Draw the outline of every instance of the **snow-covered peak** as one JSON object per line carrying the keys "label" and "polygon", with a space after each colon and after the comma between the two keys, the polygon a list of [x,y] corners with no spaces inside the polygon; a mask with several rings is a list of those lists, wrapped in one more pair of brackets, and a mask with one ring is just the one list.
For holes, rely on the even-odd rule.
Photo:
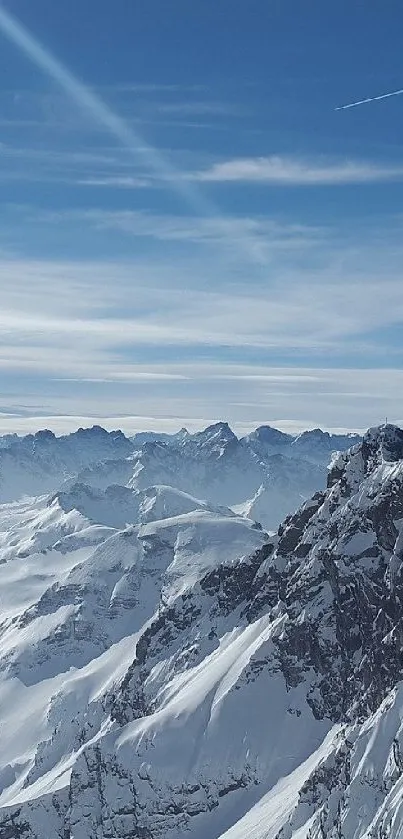
{"label": "snow-covered peak", "polygon": [[357,444],[334,458],[330,465],[328,480],[328,485],[332,486],[340,481],[341,490],[345,495],[354,491],[360,483],[378,467],[380,468],[389,463],[396,463],[403,459],[403,430],[393,425],[389,424],[371,428],[365,434],[361,443]]}
{"label": "snow-covered peak", "polygon": [[284,433],[270,426],[261,426],[240,440],[244,445],[253,451],[261,458],[265,458],[274,454],[288,450],[294,438],[290,435]]}
{"label": "snow-covered peak", "polygon": [[189,513],[198,510],[210,511],[221,515],[230,516],[234,515],[232,511],[227,507],[215,505],[209,502],[198,499],[188,493],[181,491],[169,486],[160,485],[149,487],[138,494],[141,498],[139,510],[139,517],[142,522],[161,520]]}
{"label": "snow-covered peak", "polygon": [[110,485],[104,490],[97,489],[81,483],[75,483],[69,489],[59,491],[49,503],[57,502],[62,510],[66,513],[76,510],[91,522],[115,528],[123,528],[127,525],[138,521],[139,509],[141,501],[137,492],[129,488],[117,485]]}
{"label": "snow-covered peak", "polygon": [[104,490],[81,483],[74,483],[54,495],[48,502],[48,507],[57,503],[65,514],[76,510],[91,523],[119,529],[131,525],[140,525],[160,520],[172,519],[196,511],[202,511],[232,518],[235,514],[229,508],[198,499],[189,494],[169,486],[158,485],[139,490],[114,484],[107,486]]}
{"label": "snow-covered peak", "polygon": [[262,426],[243,438],[242,442],[253,450],[260,457],[265,457],[280,453],[292,459],[304,459],[324,467],[328,465],[333,452],[342,451],[361,441],[361,436],[354,434],[332,434],[319,428],[303,432],[295,436],[287,434],[269,426]]}
{"label": "snow-covered peak", "polygon": [[330,435],[328,432],[324,431],[318,427],[313,429],[307,430],[301,433],[295,437],[295,441],[310,440],[318,440],[329,439]]}
{"label": "snow-covered peak", "polygon": [[227,422],[218,422],[197,433],[191,435],[192,442],[197,445],[200,449],[205,448],[210,448],[213,452],[232,443],[236,443],[238,439]]}
{"label": "snow-covered peak", "polygon": [[384,461],[394,462],[403,459],[403,430],[396,426],[391,424],[385,424],[369,429],[364,436],[362,445],[364,458],[368,460],[370,467],[376,462],[378,464]]}
{"label": "snow-covered peak", "polygon": [[292,441],[293,437],[269,425],[264,425],[259,427],[244,438],[245,441],[251,442],[255,440],[264,443],[280,446],[287,445]]}
{"label": "snow-covered peak", "polygon": [[316,462],[328,463],[333,452],[345,450],[362,441],[358,434],[331,434],[318,428],[306,431],[296,436],[291,445],[291,450],[295,455],[312,459]]}

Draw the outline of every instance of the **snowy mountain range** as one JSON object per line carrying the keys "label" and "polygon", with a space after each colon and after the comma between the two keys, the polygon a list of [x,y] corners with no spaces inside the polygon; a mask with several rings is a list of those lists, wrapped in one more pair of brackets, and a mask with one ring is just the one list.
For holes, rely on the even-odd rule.
{"label": "snowy mountain range", "polygon": [[[403,431],[389,424],[372,430],[346,450],[316,432],[296,438],[260,429],[241,441],[222,423],[196,435],[181,434],[175,439],[129,441],[118,433],[87,432],[87,446],[82,437],[13,441],[1,466],[5,481],[11,458],[30,457],[53,478],[53,452],[60,467],[59,486],[34,498],[21,497],[0,505],[0,839],[230,839],[400,839],[403,835]],[[247,492],[253,475],[272,461],[309,464],[323,476],[327,457],[335,448],[325,485],[288,515],[272,535],[240,510],[219,501],[221,491],[231,500],[231,479],[244,473]],[[177,486],[146,482],[157,473],[183,481],[192,464],[199,484],[213,487],[207,502]]]}
{"label": "snowy mountain range", "polygon": [[65,481],[85,483],[95,488],[105,489],[114,483],[141,490],[156,484],[168,485],[214,503],[232,507],[238,512],[259,520],[267,529],[276,529],[283,518],[316,490],[325,486],[328,463],[334,450],[343,450],[360,439],[356,436],[333,436],[318,430],[291,437],[267,426],[258,429],[247,437],[238,439],[226,423],[218,423],[192,436],[184,429],[175,435],[140,434],[129,440],[119,431],[109,433],[97,426],[58,438],[49,430],[17,439],[11,434],[0,444],[0,503],[57,491]]}

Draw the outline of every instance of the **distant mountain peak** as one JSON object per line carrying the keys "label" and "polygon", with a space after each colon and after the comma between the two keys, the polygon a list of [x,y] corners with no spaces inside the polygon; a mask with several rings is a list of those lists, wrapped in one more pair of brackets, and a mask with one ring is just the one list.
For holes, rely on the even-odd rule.
{"label": "distant mountain peak", "polygon": [[312,440],[313,439],[318,439],[320,440],[324,438],[330,438],[331,435],[327,431],[323,431],[321,428],[317,427],[317,428],[306,430],[297,435],[296,440],[308,439]]}
{"label": "distant mountain peak", "polygon": [[228,422],[223,421],[219,421],[208,426],[199,434],[205,434],[218,433],[230,436],[231,437],[236,437],[235,433],[232,430]]}
{"label": "distant mountain peak", "polygon": [[364,451],[379,452],[384,460],[388,460],[394,462],[403,458],[403,430],[394,424],[384,424],[370,428],[363,437],[363,447]]}
{"label": "distant mountain peak", "polygon": [[384,424],[369,429],[365,434],[363,440],[335,457],[329,468],[328,487],[341,480],[344,493],[353,491],[360,482],[375,469],[385,463],[395,463],[403,459],[403,430],[396,426],[389,424]]}
{"label": "distant mountain peak", "polygon": [[192,435],[193,439],[199,442],[216,440],[220,440],[224,442],[236,441],[238,438],[232,430],[227,422],[218,422],[209,426],[203,430]]}
{"label": "distant mountain peak", "polygon": [[84,427],[86,428],[81,427],[77,430],[76,434],[80,436],[103,436],[108,435],[117,432],[109,432],[104,428],[97,424],[90,427]]}
{"label": "distant mountain peak", "polygon": [[285,445],[291,442],[293,438],[292,436],[270,425],[261,425],[243,439],[250,441],[253,440],[261,441],[260,442],[273,445]]}
{"label": "distant mountain peak", "polygon": [[48,429],[43,429],[35,433],[34,438],[35,440],[40,441],[46,441],[55,440],[56,438],[55,434],[50,430]]}

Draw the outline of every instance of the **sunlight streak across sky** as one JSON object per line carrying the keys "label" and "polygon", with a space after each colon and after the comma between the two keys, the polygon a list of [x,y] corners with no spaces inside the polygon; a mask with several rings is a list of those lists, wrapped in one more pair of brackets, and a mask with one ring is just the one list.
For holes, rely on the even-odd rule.
{"label": "sunlight streak across sky", "polygon": [[180,182],[180,176],[164,157],[154,148],[146,143],[143,138],[105,104],[101,98],[94,93],[85,85],[63,64],[33,37],[28,30],[24,27],[0,5],[0,29],[8,39],[18,46],[38,67],[64,90],[67,95],[74,100],[81,110],[110,132],[121,144],[140,157],[148,164],[161,179],[167,181],[173,189],[183,194],[187,201],[195,207],[198,202],[198,197],[188,184]]}
{"label": "sunlight streak across sky", "polygon": [[118,142],[130,152],[144,161],[167,188],[178,194],[194,214],[212,219],[227,240],[230,250],[244,255],[248,261],[261,266],[265,264],[258,241],[251,235],[234,238],[226,220],[220,218],[220,213],[217,207],[205,198],[200,189],[188,180],[184,174],[173,167],[167,159],[154,147],[150,145],[118,115],[96,94],[83,83],[57,58],[46,48],[10,13],[0,6],[0,31],[25,54],[28,58],[69,96],[84,113],[112,134]]}

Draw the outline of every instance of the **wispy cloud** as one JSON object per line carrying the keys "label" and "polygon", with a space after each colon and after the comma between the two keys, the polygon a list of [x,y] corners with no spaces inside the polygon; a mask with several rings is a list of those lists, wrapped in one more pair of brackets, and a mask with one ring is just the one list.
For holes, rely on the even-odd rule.
{"label": "wispy cloud", "polygon": [[[347,254],[340,265],[329,263],[326,268],[294,267],[278,252],[274,278],[269,282],[234,284],[232,273],[220,275],[220,291],[215,283],[221,268],[204,262],[197,272],[176,260],[152,265],[110,263],[32,263],[15,260],[0,262],[0,281],[2,288],[2,308],[0,314],[0,365],[1,369],[40,370],[71,377],[136,379],[139,356],[146,350],[163,357],[167,348],[173,348],[185,362],[187,355],[194,357],[208,349],[213,357],[220,358],[222,347],[237,353],[253,350],[285,353],[288,358],[302,351],[306,354],[343,354],[348,343],[350,354],[369,356],[377,354],[377,343],[371,332],[399,326],[403,321],[400,270],[383,272],[381,295],[378,266],[371,268],[367,259],[359,270],[348,264]],[[212,273],[209,287],[200,281],[207,266]],[[401,258],[401,251],[393,256],[397,263]]]}
{"label": "wispy cloud", "polygon": [[15,181],[24,181],[31,183],[67,184],[73,187],[103,187],[113,189],[146,189],[161,185],[154,173],[133,159],[133,155],[122,149],[115,149],[108,147],[70,149],[66,148],[41,148],[25,146],[14,146],[0,142],[0,180],[4,182]]}
{"label": "wispy cloud", "polygon": [[231,103],[225,102],[202,100],[193,100],[191,101],[187,100],[174,102],[163,102],[157,105],[158,112],[175,115],[210,115],[219,117],[222,116],[239,116],[245,114],[245,108]]}
{"label": "wispy cloud", "polygon": [[78,179],[76,182],[77,185],[93,187],[101,187],[117,189],[137,189],[148,188],[153,185],[153,180],[149,178],[125,176],[113,176],[93,177]]}
{"label": "wispy cloud", "polygon": [[[9,209],[14,219],[14,229],[17,221],[24,224],[37,243],[49,241],[49,226],[57,227],[57,236],[66,239],[72,236],[82,237],[86,231],[86,242],[92,242],[95,247],[105,241],[105,231],[109,233],[108,242],[114,253],[130,252],[133,245],[130,240],[142,240],[141,247],[145,248],[156,245],[150,265],[158,254],[164,254],[165,271],[174,250],[178,266],[185,260],[198,260],[200,269],[208,273],[221,271],[223,278],[231,269],[235,275],[247,271],[251,281],[253,276],[264,275],[280,253],[289,259],[298,252],[300,259],[326,241],[330,232],[325,227],[281,221],[263,216],[244,216],[216,215],[209,218],[184,214],[180,215],[137,210],[120,210],[95,208],[49,211],[39,211],[24,206]],[[141,189],[141,178],[139,184],[119,180],[117,186],[123,189]],[[233,249],[232,241],[247,243],[247,252],[242,248]],[[261,270],[251,272],[251,254]],[[99,186],[110,187],[109,180],[100,179]],[[170,257],[160,246],[169,242]],[[214,258],[215,264],[207,265]],[[190,271],[194,275],[194,265]]]}
{"label": "wispy cloud", "polygon": [[267,157],[239,158],[217,163],[207,169],[197,172],[189,176],[199,181],[223,183],[228,182],[244,182],[268,184],[282,186],[322,186],[358,184],[403,180],[403,165],[393,165],[361,160],[331,161],[322,158],[307,160],[277,155]]}
{"label": "wispy cloud", "polygon": [[[225,101],[212,101],[200,98],[201,89],[176,86],[117,86],[99,88],[124,116],[126,124],[135,128],[160,127],[175,127],[231,130],[232,123],[227,123],[226,117],[239,117],[245,113],[245,108]],[[66,103],[66,97],[54,91],[39,91],[23,91],[5,92],[0,89],[0,126],[5,133],[18,131],[25,128],[31,128],[33,136],[44,131],[60,140],[67,132],[70,137],[88,138],[88,121],[70,104]],[[102,135],[103,128],[95,125],[91,127],[92,135]],[[199,98],[195,98],[195,93],[199,93]],[[208,122],[205,117],[212,117]],[[243,131],[247,129],[239,127]]]}
{"label": "wispy cloud", "polygon": [[1,143],[0,148],[0,157],[8,161],[19,160],[29,161],[30,165],[37,161],[43,163],[47,161],[51,164],[58,164],[64,166],[82,166],[88,168],[89,166],[102,165],[112,167],[133,165],[133,158],[130,158],[124,150],[110,148],[98,150],[94,150],[91,148],[84,150],[44,148],[37,148],[22,146],[12,146],[5,143]]}
{"label": "wispy cloud", "polygon": [[216,216],[209,218],[185,215],[161,214],[144,211],[86,209],[33,214],[33,221],[42,220],[46,222],[61,223],[72,222],[91,225],[99,229],[117,230],[139,238],[143,237],[150,238],[164,242],[169,241],[200,243],[226,243],[228,239],[249,237],[249,241],[255,241],[256,245],[267,246],[273,249],[284,247],[289,248],[301,248],[307,245],[314,245],[326,238],[326,228],[295,223],[282,223],[276,220],[262,216]]}
{"label": "wispy cloud", "polygon": [[[403,323],[401,273],[402,249],[385,247],[377,262],[372,249],[358,249],[357,262],[345,251],[339,263],[328,256],[326,267],[285,269],[281,255],[270,283],[234,285],[234,276],[220,276],[220,290],[216,290],[219,269],[210,262],[210,288],[202,281],[206,263],[201,264],[198,272],[176,260],[151,263],[53,263],[16,260],[0,261],[2,304],[0,316],[0,370],[2,385],[0,409],[9,412],[23,401],[25,415],[21,422],[14,417],[0,418],[0,429],[26,429],[48,425],[63,431],[82,423],[77,417],[103,419],[111,403],[115,417],[127,414],[126,428],[152,427],[163,427],[169,417],[170,427],[202,425],[215,419],[227,418],[238,427],[294,417],[296,425],[316,424],[358,427],[381,421],[385,413],[393,417],[403,414],[403,371],[390,369],[394,359],[399,365],[400,341],[379,352],[378,331],[391,333]],[[353,369],[343,369],[341,362],[347,346]],[[134,403],[142,417],[132,418]]]}
{"label": "wispy cloud", "polygon": [[180,83],[182,84],[158,83],[140,83],[133,81],[132,82],[120,83],[113,85],[98,87],[99,93],[112,92],[118,92],[140,94],[161,93],[170,93],[187,92],[198,93],[206,91],[209,88],[205,85]]}

